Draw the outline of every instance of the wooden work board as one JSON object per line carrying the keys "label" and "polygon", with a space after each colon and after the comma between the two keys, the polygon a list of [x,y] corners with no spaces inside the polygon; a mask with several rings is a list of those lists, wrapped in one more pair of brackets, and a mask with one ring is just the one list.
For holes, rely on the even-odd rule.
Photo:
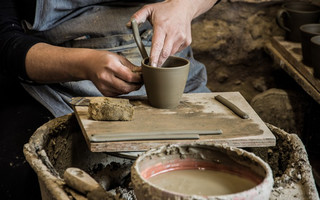
{"label": "wooden work board", "polygon": [[276,36],[270,39],[270,43],[267,43],[266,46],[267,53],[272,56],[275,62],[279,64],[280,67],[284,70],[304,89],[316,102],[320,103],[320,79],[315,78],[313,74],[313,68],[304,64],[302,60],[303,60],[302,52],[301,43],[298,43],[287,41],[281,36]]}
{"label": "wooden work board", "polygon": [[[265,124],[239,92],[225,92],[223,93],[204,93],[184,94],[178,107],[173,109],[160,109],[149,106],[146,96],[134,97],[130,97],[130,103],[134,105],[134,115],[132,121],[96,121],[89,118],[88,109],[88,101],[90,97],[81,98],[81,103],[73,103],[76,116],[81,127],[84,136],[89,148],[93,152],[122,152],[145,151],[157,146],[166,144],[183,143],[190,143],[196,141],[209,144],[217,144],[225,143],[231,146],[242,147],[259,147],[274,146],[276,142],[275,137]],[[222,130],[222,134],[218,135],[199,135],[199,139],[171,139],[149,140],[108,141],[108,135],[127,135],[141,132],[153,134],[163,135],[167,132],[191,132],[204,132],[208,130]],[[248,119],[241,118],[214,98],[216,95],[220,95],[227,99],[249,115]],[[99,141],[95,140],[96,137],[100,138]]]}

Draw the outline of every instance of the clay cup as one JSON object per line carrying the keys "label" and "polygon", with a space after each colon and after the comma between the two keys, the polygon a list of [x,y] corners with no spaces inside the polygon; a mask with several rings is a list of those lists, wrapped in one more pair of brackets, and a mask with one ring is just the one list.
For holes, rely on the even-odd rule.
{"label": "clay cup", "polygon": [[320,7],[316,5],[306,2],[289,2],[282,5],[282,9],[279,10],[277,14],[276,20],[278,24],[281,28],[285,30],[285,39],[289,41],[296,42],[300,42],[301,40],[301,36],[299,28],[303,25],[306,24],[318,23],[319,22],[320,14]]}
{"label": "clay cup", "polygon": [[187,79],[189,72],[189,61],[183,58],[172,56],[170,56],[164,64],[160,67],[153,67],[147,64],[150,62],[148,57],[142,60],[142,70],[143,78],[146,89],[148,100],[151,106],[159,108],[173,108],[179,105],[181,97],[184,91]]}
{"label": "clay cup", "polygon": [[[304,64],[311,66],[311,38],[315,36],[320,35],[320,24],[305,24],[300,27],[301,33],[301,43],[303,59]],[[318,55],[320,55],[319,53]]]}
{"label": "clay cup", "polygon": [[314,77],[318,79],[320,79],[320,61],[319,57],[320,53],[320,36],[315,36],[311,38],[311,66],[313,67],[314,71]]}

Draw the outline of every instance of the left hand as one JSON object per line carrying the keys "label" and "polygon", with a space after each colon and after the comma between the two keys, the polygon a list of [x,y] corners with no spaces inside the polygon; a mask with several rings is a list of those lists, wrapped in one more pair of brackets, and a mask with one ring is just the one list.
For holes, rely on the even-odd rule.
{"label": "left hand", "polygon": [[136,20],[138,24],[143,23],[148,19],[153,26],[154,32],[152,40],[152,44],[151,51],[150,55],[151,65],[155,67],[160,67],[170,55],[173,55],[178,52],[182,50],[191,44],[192,40],[191,31],[191,21],[196,17],[208,10],[213,6],[216,0],[199,0],[195,1],[183,0],[168,0],[158,3],[150,4],[145,6],[135,13],[132,17]]}

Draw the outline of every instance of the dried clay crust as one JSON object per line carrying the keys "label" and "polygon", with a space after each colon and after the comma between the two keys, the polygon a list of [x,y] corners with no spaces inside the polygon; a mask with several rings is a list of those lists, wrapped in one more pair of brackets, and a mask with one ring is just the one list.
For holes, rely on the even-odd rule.
{"label": "dried clay crust", "polygon": [[89,105],[88,110],[90,118],[95,120],[102,121],[128,121],[132,120],[134,112],[134,108],[133,107],[130,103],[128,99],[113,98],[107,97],[96,97],[92,99],[91,98]]}

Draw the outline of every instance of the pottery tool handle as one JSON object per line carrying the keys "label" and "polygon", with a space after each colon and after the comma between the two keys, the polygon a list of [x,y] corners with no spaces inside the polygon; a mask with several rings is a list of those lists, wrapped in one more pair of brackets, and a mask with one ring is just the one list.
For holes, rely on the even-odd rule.
{"label": "pottery tool handle", "polygon": [[71,168],[67,168],[64,173],[64,179],[67,184],[68,185],[74,189],[84,194],[86,194],[92,191],[94,191],[101,187],[99,183],[88,174],[84,171],[78,168],[69,167]]}
{"label": "pottery tool handle", "polygon": [[138,25],[135,19],[133,19],[131,20],[131,24],[133,31],[134,38],[135,40],[137,45],[142,57],[143,57],[143,59],[147,58],[148,56],[148,55],[144,46],[141,40],[141,38],[139,32]]}
{"label": "pottery tool handle", "polygon": [[87,199],[90,200],[114,200],[117,198],[112,193],[105,191],[99,183],[88,174],[84,171],[78,168],[76,168],[70,167],[65,170],[64,175],[64,179],[67,184],[67,185],[80,192],[86,195]]}
{"label": "pottery tool handle", "polygon": [[231,110],[236,114],[239,116],[244,119],[248,119],[249,117],[250,116],[235,105],[223,97],[219,95],[218,95],[214,97],[216,98],[215,99],[227,107]]}

